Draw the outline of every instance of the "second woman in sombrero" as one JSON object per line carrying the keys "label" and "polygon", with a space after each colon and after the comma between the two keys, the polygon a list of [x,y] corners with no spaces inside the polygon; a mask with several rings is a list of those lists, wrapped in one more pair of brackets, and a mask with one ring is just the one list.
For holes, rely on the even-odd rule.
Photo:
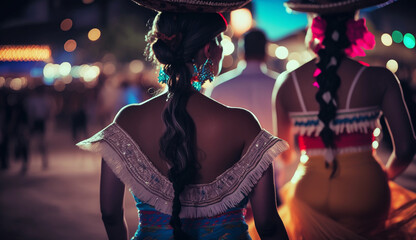
{"label": "second woman in sombrero", "polygon": [[160,65],[159,82],[167,84],[168,91],[140,104],[130,105],[121,110],[112,124],[92,137],[78,144],[81,148],[99,152],[103,156],[101,176],[101,209],[105,226],[110,239],[127,239],[126,227],[123,221],[123,196],[125,186],[129,188],[135,199],[139,210],[139,227],[133,239],[173,239],[177,240],[196,239],[250,239],[244,217],[244,207],[250,199],[257,230],[262,239],[287,239],[287,234],[275,206],[273,179],[271,163],[276,156],[287,148],[286,142],[261,129],[255,117],[244,109],[229,108],[202,95],[199,91],[204,81],[211,81],[220,70],[222,59],[221,35],[228,24],[219,12],[232,10],[246,4],[248,0],[210,1],[171,0],[157,1],[134,0],[139,4],[159,11],[146,38],[148,42],[147,56]]}
{"label": "second woman in sombrero", "polygon": [[[311,36],[310,46],[315,52],[317,57],[289,73],[281,74],[274,89],[277,118],[278,136],[287,139],[292,144],[295,135],[301,151],[301,156],[297,171],[291,181],[283,188],[282,197],[284,205],[279,211],[290,235],[294,239],[316,240],[351,239],[416,239],[416,194],[406,190],[391,181],[405,170],[414,157],[416,143],[411,123],[398,81],[390,71],[384,68],[366,66],[351,57],[365,55],[364,49],[371,49],[375,45],[374,37],[366,28],[364,19],[356,19],[358,9],[385,2],[387,0],[334,0],[296,1],[292,0],[286,3],[292,10],[312,13],[311,22],[307,36]],[[372,148],[373,134],[382,111],[386,117],[395,147],[387,166],[381,166]]]}

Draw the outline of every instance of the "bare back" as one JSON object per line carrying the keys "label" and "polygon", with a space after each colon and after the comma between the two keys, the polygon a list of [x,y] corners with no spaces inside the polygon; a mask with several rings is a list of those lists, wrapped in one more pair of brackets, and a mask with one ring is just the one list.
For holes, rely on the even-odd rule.
{"label": "bare back", "polygon": [[[199,170],[197,180],[194,184],[209,183],[239,160],[259,132],[260,128],[258,123],[251,113],[245,110],[229,108],[212,100],[198,93],[194,93],[190,98],[187,105],[187,110],[195,124],[197,141]],[[166,95],[164,94],[139,105],[131,105],[123,109],[117,118],[117,122],[132,138],[140,147],[143,152],[161,173],[166,176],[168,175],[168,166],[166,160],[162,159],[159,153],[160,149],[159,142],[165,130],[165,126],[162,120],[162,113],[166,104]]]}
{"label": "bare back", "polygon": [[[338,70],[338,74],[341,79],[341,83],[337,92],[338,94],[338,109],[345,109],[347,106],[349,92],[352,94],[349,103],[349,108],[359,108],[376,106],[380,106],[382,101],[385,85],[381,82],[384,77],[385,71],[380,71],[381,68],[365,68],[360,75],[359,73],[363,65],[350,59],[345,59],[341,64]],[[307,111],[319,111],[319,105],[315,98],[318,88],[312,84],[317,80],[312,76],[316,68],[314,59],[294,71],[305,106]],[[303,110],[297,94],[293,94],[297,92],[292,76],[294,75],[289,75],[286,81],[278,93],[283,95],[279,98],[284,100],[285,109],[289,112],[299,112]],[[352,85],[356,77],[358,77],[355,86]]]}

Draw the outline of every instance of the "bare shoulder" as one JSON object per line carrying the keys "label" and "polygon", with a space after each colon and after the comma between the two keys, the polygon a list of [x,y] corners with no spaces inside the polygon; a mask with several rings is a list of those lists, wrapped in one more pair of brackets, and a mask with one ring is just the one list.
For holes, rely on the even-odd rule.
{"label": "bare shoulder", "polygon": [[241,108],[234,108],[228,107],[229,113],[229,123],[234,130],[234,132],[247,141],[250,141],[255,138],[260,131],[261,127],[257,118],[253,113],[248,110]]}
{"label": "bare shoulder", "polygon": [[144,117],[145,116],[149,115],[149,111],[153,111],[157,109],[157,105],[160,105],[160,102],[164,103],[165,96],[163,95],[159,95],[150,99],[140,103],[130,104],[123,107],[117,114],[114,120],[117,124],[123,128],[127,128],[127,126],[131,125],[132,120],[134,121]]}
{"label": "bare shoulder", "polygon": [[369,67],[363,72],[364,76],[368,79],[372,79],[374,82],[374,84],[380,85],[384,87],[384,89],[387,88],[397,86],[399,82],[396,76],[391,71],[386,68],[382,67]]}
{"label": "bare shoulder", "polygon": [[114,120],[119,126],[124,127],[128,125],[128,124],[135,115],[137,115],[137,112],[140,112],[141,104],[130,104],[125,106],[117,113],[117,114]]}

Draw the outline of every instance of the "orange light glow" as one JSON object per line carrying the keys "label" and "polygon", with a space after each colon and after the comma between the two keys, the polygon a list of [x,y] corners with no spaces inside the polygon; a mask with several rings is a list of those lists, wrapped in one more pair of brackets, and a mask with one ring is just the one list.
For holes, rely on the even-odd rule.
{"label": "orange light glow", "polygon": [[5,46],[0,46],[0,61],[43,61],[48,60],[51,56],[51,50],[49,46],[39,45],[24,45],[20,46],[14,45],[9,45]]}
{"label": "orange light glow", "polygon": [[72,39],[70,39],[66,41],[64,45],[64,47],[65,51],[69,52],[73,52],[76,49],[77,45],[76,41]]}
{"label": "orange light glow", "polygon": [[251,28],[253,23],[252,15],[249,9],[244,8],[232,11],[230,16],[231,20],[230,24],[236,36],[240,36]]}
{"label": "orange light glow", "polygon": [[71,29],[73,24],[72,20],[68,18],[66,19],[65,19],[61,22],[60,27],[62,31],[67,31]]}
{"label": "orange light glow", "polygon": [[94,41],[98,40],[99,39],[101,35],[101,31],[99,29],[95,28],[91,29],[88,33],[88,36],[89,40]]}

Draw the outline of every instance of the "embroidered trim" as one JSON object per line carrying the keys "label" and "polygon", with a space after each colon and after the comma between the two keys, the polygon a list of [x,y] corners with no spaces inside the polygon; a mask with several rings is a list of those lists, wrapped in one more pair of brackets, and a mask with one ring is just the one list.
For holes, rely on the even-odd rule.
{"label": "embroidered trim", "polygon": [[[374,129],[377,125],[377,121],[380,115],[380,110],[377,108],[367,108],[354,111],[349,110],[349,112],[345,111],[339,111],[336,118],[330,123],[330,128],[337,134],[359,132],[364,133],[368,133],[369,130]],[[291,113],[290,116],[292,124],[294,128],[294,133],[303,136],[318,136],[323,129],[324,125],[317,117],[318,112],[308,112],[308,114],[302,113]]]}
{"label": "embroidered trim", "polygon": [[[211,217],[222,213],[229,209],[238,205],[250,192],[278,154],[286,150],[288,146],[286,142],[273,136],[263,129],[256,137],[244,156],[230,168],[216,178],[212,183],[188,185],[181,196],[182,209],[180,217],[185,218]],[[172,209],[173,191],[171,182],[157,170],[127,133],[114,122],[90,138],[77,144],[82,149],[101,153],[105,161],[113,171],[137,197],[157,210],[166,214],[171,214]]]}

